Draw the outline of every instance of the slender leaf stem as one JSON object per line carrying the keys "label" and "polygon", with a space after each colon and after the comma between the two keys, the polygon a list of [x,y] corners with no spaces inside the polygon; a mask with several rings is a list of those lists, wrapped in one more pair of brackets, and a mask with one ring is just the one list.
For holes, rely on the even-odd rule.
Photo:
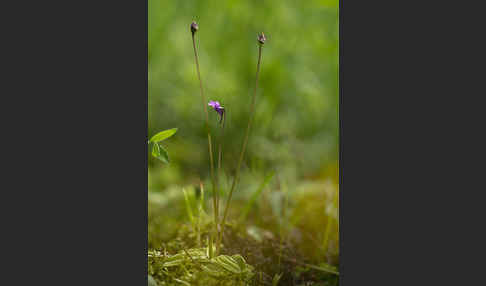
{"label": "slender leaf stem", "polygon": [[[218,161],[217,172],[216,181],[217,179],[217,184],[220,188],[221,191],[221,182],[220,178],[221,174],[222,156],[222,148],[224,137],[224,131],[225,121],[226,117],[225,112],[223,112],[221,136],[219,142]],[[218,237],[216,245],[216,249],[215,254],[219,256],[220,248],[219,237],[220,233],[217,233]],[[217,193],[216,207],[219,213],[219,201],[220,203],[219,193]],[[216,230],[219,231],[219,229]]]}
{"label": "slender leaf stem", "polygon": [[207,129],[208,145],[210,160],[210,166],[211,178],[213,190],[213,205],[214,211],[215,227],[217,231],[218,219],[218,213],[217,192],[217,188],[215,180],[214,171],[214,167],[212,147],[212,143],[209,124],[209,119],[206,100],[203,91],[202,83],[197,52],[195,41],[195,36],[194,38],[195,33],[193,31],[192,35],[192,39],[194,51],[196,66],[200,87],[200,91],[201,95],[202,103],[205,115],[206,129]]}
{"label": "slender leaf stem", "polygon": [[239,178],[241,166],[245,153],[251,127],[254,115],[256,94],[258,85],[258,78],[260,69],[262,50],[262,44],[259,45],[259,50],[257,67],[255,85],[253,96],[251,101],[250,112],[248,123],[242,147],[239,158],[235,175],[233,179],[232,185],[226,203],[224,214],[222,219],[220,237],[219,235],[218,244],[222,239],[222,237],[224,230],[225,223],[227,216],[231,200],[235,187]]}
{"label": "slender leaf stem", "polygon": [[[327,219],[323,243],[323,247],[326,252],[326,254],[329,250],[329,243],[331,232],[331,227],[333,227],[334,217],[333,219],[332,214],[327,214]],[[338,206],[339,192],[337,189],[334,195],[332,204],[337,211],[337,214],[339,214]],[[340,219],[335,220],[338,222],[339,220]]]}
{"label": "slender leaf stem", "polygon": [[[218,187],[221,187],[220,182],[220,180],[222,161],[223,146],[224,134],[225,122],[226,118],[226,114],[227,113],[223,112],[222,119],[222,123],[221,134],[219,142],[218,159],[217,174],[216,178]],[[220,199],[219,196],[219,192],[217,195],[217,207],[219,211],[219,203]]]}
{"label": "slender leaf stem", "polygon": [[221,171],[222,151],[222,143],[224,139],[224,132],[225,122],[226,116],[224,112],[223,115],[223,116],[221,136],[219,144],[218,164],[218,171]]}

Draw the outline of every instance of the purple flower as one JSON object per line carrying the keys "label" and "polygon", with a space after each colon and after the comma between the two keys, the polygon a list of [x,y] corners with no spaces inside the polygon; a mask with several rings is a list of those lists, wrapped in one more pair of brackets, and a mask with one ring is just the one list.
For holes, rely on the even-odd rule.
{"label": "purple flower", "polygon": [[224,115],[224,111],[225,113],[224,107],[222,107],[218,101],[213,101],[211,100],[208,104],[208,106],[211,106],[220,116],[220,123],[222,122]]}

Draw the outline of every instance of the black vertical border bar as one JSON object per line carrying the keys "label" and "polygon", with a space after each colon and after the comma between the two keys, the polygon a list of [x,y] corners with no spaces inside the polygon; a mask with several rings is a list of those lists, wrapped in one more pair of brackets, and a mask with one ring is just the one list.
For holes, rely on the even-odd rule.
{"label": "black vertical border bar", "polygon": [[343,111],[342,113],[343,107],[343,0],[339,0],[339,58],[339,77],[338,81],[339,87],[339,134],[338,138],[339,142],[339,204],[338,208],[339,212],[339,229],[339,274],[340,272],[339,281],[340,285],[343,285],[343,268],[344,261],[343,248],[343,233],[342,229],[343,217],[343,161]]}
{"label": "black vertical border bar", "polygon": [[[0,283],[4,285],[16,285],[20,276],[22,285],[40,284],[57,285],[141,285],[147,282],[148,212],[147,128],[148,114],[148,0],[127,2],[83,1],[70,6],[65,3],[39,3],[35,6],[19,7],[20,15],[9,9],[7,14],[13,17],[8,33],[22,27],[14,39],[5,39],[16,53],[5,53],[13,63],[14,72],[8,72],[8,83],[15,83],[7,99],[20,100],[19,109],[7,121],[19,133],[11,136],[1,133],[6,138],[13,138],[14,145],[6,150],[14,157],[13,163],[6,165],[6,177],[13,178],[12,170],[20,173],[4,194],[19,197],[18,203],[3,199],[12,210],[5,216],[14,229],[3,228],[6,237],[12,236],[8,249],[13,251],[12,256],[2,252],[12,266],[6,276],[13,273],[13,283]],[[15,108],[9,101],[6,105],[9,112]],[[19,77],[18,84],[9,76]]]}
{"label": "black vertical border bar", "polygon": [[144,172],[144,193],[145,199],[144,218],[144,232],[145,242],[143,255],[145,260],[144,266],[145,280],[145,286],[148,282],[148,255],[147,257],[148,249],[148,156],[147,158],[148,150],[148,146],[146,143],[148,139],[148,0],[144,0],[145,6],[145,74],[144,72],[145,80],[145,85],[144,108],[145,127],[144,146],[144,153],[142,154],[144,159],[144,164],[143,168]]}

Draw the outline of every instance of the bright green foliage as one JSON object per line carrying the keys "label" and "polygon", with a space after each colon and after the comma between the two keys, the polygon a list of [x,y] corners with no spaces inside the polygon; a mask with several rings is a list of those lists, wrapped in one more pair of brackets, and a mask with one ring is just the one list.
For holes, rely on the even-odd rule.
{"label": "bright green foliage", "polygon": [[167,164],[169,163],[169,158],[167,150],[159,143],[161,142],[175,134],[177,132],[177,128],[173,128],[171,129],[165,130],[160,132],[152,137],[149,141],[149,143],[152,143],[152,156]]}
{"label": "bright green foliage", "polygon": [[176,133],[177,132],[177,128],[173,128],[171,129],[165,130],[160,132],[153,136],[150,140],[150,142],[155,143],[161,142],[162,141],[170,137]]}
{"label": "bright green foliage", "polygon": [[160,160],[165,163],[169,163],[169,160],[168,153],[163,146],[158,143],[154,143],[152,149],[152,155]]}

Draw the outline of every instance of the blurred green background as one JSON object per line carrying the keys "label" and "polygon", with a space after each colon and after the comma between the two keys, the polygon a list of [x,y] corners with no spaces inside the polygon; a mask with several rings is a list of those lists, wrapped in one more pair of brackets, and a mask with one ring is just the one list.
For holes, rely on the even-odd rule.
{"label": "blurred green background", "polygon": [[[336,164],[338,157],[338,36],[338,1],[163,1],[149,0],[148,20],[149,62],[148,78],[149,104],[148,132],[149,137],[161,130],[175,127],[179,128],[177,135],[166,143],[172,160],[171,166],[164,166],[149,156],[149,168],[165,168],[164,180],[160,182],[160,187],[168,184],[182,182],[190,177],[208,177],[207,139],[204,132],[203,114],[189,26],[194,19],[199,25],[196,41],[200,58],[201,74],[206,99],[220,101],[227,111],[227,121],[224,140],[224,166],[232,172],[242,143],[247,121],[250,101],[254,86],[258,49],[256,38],[258,32],[264,32],[267,38],[263,51],[261,73],[257,98],[256,115],[249,143],[246,163],[256,168],[277,169],[293,180],[306,176],[318,176],[331,164]],[[216,113],[212,111],[213,132],[218,131]]]}
{"label": "blurred green background", "polygon": [[200,25],[196,36],[203,86],[207,101],[216,99],[226,108],[227,116],[224,138],[220,138],[216,112],[209,110],[214,143],[222,140],[224,148],[223,165],[227,177],[223,182],[223,192],[227,192],[231,177],[234,173],[248,118],[249,107],[254,87],[258,52],[257,33],[264,32],[267,40],[263,48],[262,63],[256,102],[256,112],[238,189],[235,194],[235,201],[249,195],[271,170],[277,174],[269,187],[272,191],[282,189],[283,184],[295,200],[290,202],[295,208],[293,225],[299,225],[298,219],[314,215],[315,220],[299,227],[315,235],[314,241],[322,241],[330,211],[326,208],[337,189],[338,173],[339,116],[338,112],[339,30],[338,1],[292,1],[288,0],[256,1],[166,1],[148,0],[148,133],[149,137],[162,130],[177,127],[178,133],[163,143],[169,153],[171,164],[165,165],[149,155],[149,194],[162,193],[167,189],[196,184],[202,179],[209,190],[209,164],[207,140],[189,24],[194,20]]}

